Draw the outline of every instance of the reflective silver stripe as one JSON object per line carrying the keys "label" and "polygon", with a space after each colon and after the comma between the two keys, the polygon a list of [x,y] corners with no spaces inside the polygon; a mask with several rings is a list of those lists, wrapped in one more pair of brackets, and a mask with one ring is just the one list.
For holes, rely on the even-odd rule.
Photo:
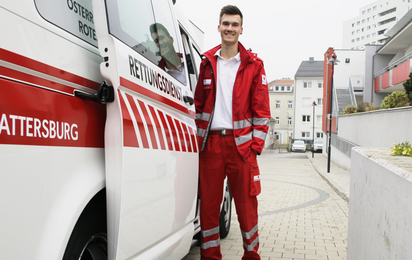
{"label": "reflective silver stripe", "polygon": [[220,233],[219,232],[219,227],[220,226],[216,227],[215,228],[204,231],[201,231],[202,237],[206,237]]}
{"label": "reflective silver stripe", "polygon": [[267,118],[252,118],[253,125],[269,125],[270,120]]}
{"label": "reflective silver stripe", "polygon": [[206,130],[204,129],[198,128],[197,132],[198,134],[198,136],[203,137],[205,136]]}
{"label": "reflective silver stripe", "polygon": [[241,231],[243,237],[247,239],[248,239],[252,238],[254,234],[255,234],[258,229],[258,224],[249,232],[247,232]]}
{"label": "reflective silver stripe", "polygon": [[211,241],[204,243],[202,243],[201,248],[203,249],[207,249],[213,247],[218,247],[220,244],[220,237],[219,239]]}
{"label": "reflective silver stripe", "polygon": [[238,146],[247,142],[251,140],[252,140],[252,132],[246,135],[240,136],[235,138],[236,144]]}
{"label": "reflective silver stripe", "polygon": [[266,133],[263,132],[258,130],[253,130],[253,137],[256,137],[260,139],[265,140],[266,136]]}
{"label": "reflective silver stripe", "polygon": [[248,245],[244,240],[243,244],[247,251],[253,251],[253,250],[259,241],[259,236],[250,244],[252,245]]}
{"label": "reflective silver stripe", "polygon": [[210,117],[210,114],[206,113],[200,113],[196,114],[196,120],[198,120],[209,121]]}
{"label": "reflective silver stripe", "polygon": [[240,129],[248,127],[252,125],[251,123],[252,119],[248,119],[244,120],[236,121],[232,124],[234,125],[234,129]]}

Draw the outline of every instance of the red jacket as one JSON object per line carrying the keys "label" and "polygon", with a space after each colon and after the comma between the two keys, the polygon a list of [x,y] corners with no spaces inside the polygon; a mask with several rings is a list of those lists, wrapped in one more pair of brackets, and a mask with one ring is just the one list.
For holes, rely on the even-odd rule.
{"label": "red jacket", "polygon": [[[259,155],[263,148],[267,132],[270,119],[270,109],[269,102],[268,85],[262,60],[258,58],[256,54],[246,50],[239,42],[239,47],[241,62],[239,69],[237,73],[233,89],[232,120],[234,136],[239,154],[246,160],[253,148]],[[204,149],[208,136],[214,111],[216,90],[216,70],[217,60],[215,53],[222,47],[219,45],[205,53],[200,68],[199,78],[195,93],[196,121],[198,136],[198,143],[200,153]]]}

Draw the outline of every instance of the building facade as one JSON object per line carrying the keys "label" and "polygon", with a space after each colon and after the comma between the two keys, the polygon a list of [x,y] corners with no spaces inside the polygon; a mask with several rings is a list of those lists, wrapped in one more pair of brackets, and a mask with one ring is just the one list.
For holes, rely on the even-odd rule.
{"label": "building facade", "polygon": [[316,61],[311,57],[308,62],[303,60],[295,75],[295,86],[294,99],[295,105],[293,123],[293,130],[294,128],[292,139],[295,140],[303,140],[306,144],[311,144],[313,140],[319,139],[323,139],[322,125],[323,105],[323,61]]}
{"label": "building facade", "polygon": [[384,34],[391,28],[411,9],[412,5],[411,0],[380,0],[360,8],[359,14],[360,15],[343,23],[343,49],[364,49],[366,44],[382,44],[386,42],[389,37]]}
{"label": "building facade", "polygon": [[294,114],[294,80],[290,79],[281,79],[269,83],[269,93],[271,114],[272,120],[274,124],[273,134],[276,141],[275,146],[284,147],[288,147],[289,143],[290,137],[293,131],[293,123],[292,125]]}

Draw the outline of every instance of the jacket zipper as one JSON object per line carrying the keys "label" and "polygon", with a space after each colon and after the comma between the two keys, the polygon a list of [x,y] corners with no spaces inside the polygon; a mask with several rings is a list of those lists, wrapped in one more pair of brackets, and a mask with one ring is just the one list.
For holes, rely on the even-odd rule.
{"label": "jacket zipper", "polygon": [[[201,152],[203,151],[207,141],[211,125],[212,120],[213,120],[215,106],[215,102],[214,104],[210,118],[205,135],[202,146]],[[216,86],[214,73],[212,64],[208,57],[205,56],[210,65],[211,69],[212,78],[213,82],[214,92],[214,99],[216,102]]]}

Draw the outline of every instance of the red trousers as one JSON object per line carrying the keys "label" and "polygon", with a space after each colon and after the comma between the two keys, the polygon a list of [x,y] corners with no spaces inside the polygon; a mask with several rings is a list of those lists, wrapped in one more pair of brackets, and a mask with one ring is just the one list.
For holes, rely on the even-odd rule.
{"label": "red trousers", "polygon": [[259,243],[258,230],[258,209],[257,196],[260,192],[260,177],[255,152],[252,151],[250,157],[245,161],[238,153],[233,134],[222,136],[211,130],[204,150],[200,154],[199,160],[200,168],[199,174],[200,182],[199,192],[201,201],[200,204],[200,214],[202,243],[201,248],[201,259],[222,259],[220,248],[219,226],[220,206],[223,198],[224,184],[225,177],[229,178],[228,179],[230,190],[234,199],[237,214],[243,239],[244,254],[242,259],[260,259],[258,252]]}

